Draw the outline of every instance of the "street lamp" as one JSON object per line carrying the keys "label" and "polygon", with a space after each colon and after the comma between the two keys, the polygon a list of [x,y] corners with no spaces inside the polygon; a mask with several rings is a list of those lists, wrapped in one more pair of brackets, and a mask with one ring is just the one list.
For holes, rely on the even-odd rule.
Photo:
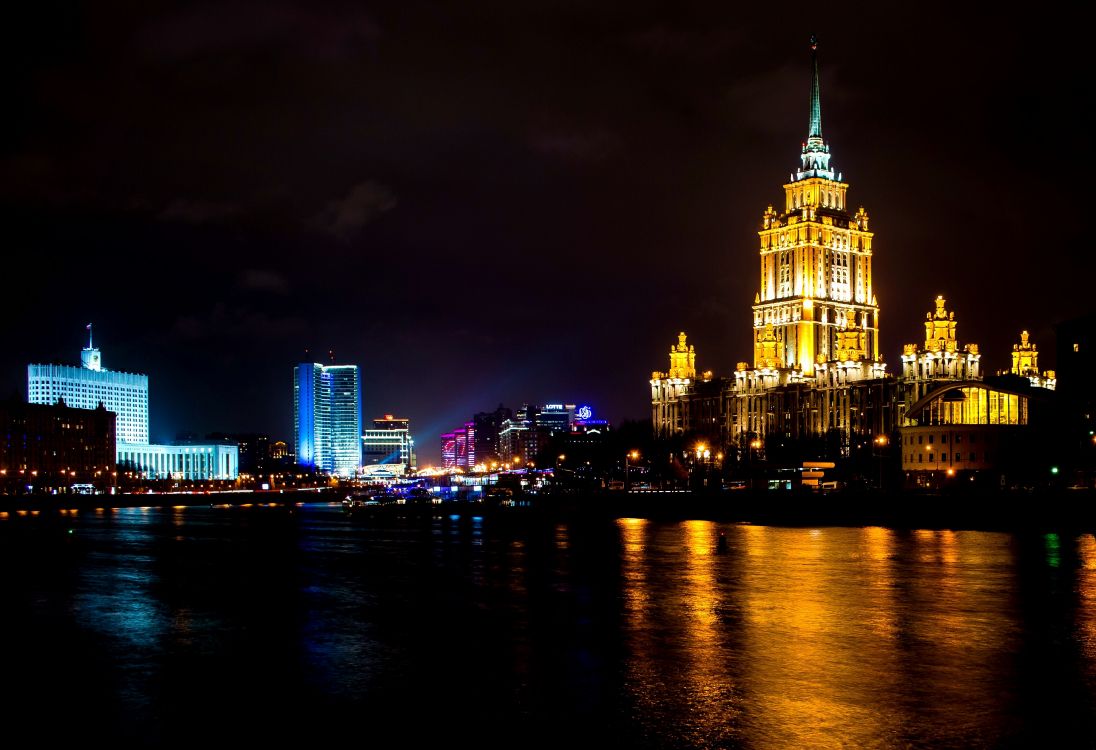
{"label": "street lamp", "polygon": [[625,474],[625,478],[624,489],[626,493],[629,489],[629,457],[633,460],[637,459],[639,457],[639,453],[636,449],[626,453],[624,458]]}
{"label": "street lamp", "polygon": [[884,450],[889,443],[889,438],[885,435],[880,435],[875,437],[873,442],[877,448],[876,454],[879,459],[879,489],[883,490],[883,472]]}

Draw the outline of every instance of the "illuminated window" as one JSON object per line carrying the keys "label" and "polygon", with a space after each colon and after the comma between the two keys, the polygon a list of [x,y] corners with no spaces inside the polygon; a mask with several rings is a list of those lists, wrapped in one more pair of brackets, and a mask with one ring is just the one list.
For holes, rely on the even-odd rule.
{"label": "illuminated window", "polygon": [[1073,351],[1075,352],[1079,352],[1079,345],[1078,343],[1074,343],[1073,346]]}

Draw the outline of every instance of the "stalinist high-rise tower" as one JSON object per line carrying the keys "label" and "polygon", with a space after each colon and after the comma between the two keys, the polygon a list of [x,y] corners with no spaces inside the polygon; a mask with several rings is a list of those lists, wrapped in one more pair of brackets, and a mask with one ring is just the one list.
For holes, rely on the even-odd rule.
{"label": "stalinist high-rise tower", "polygon": [[[812,36],[810,47],[811,70],[808,132],[800,156],[800,165],[784,186],[784,208],[779,212],[770,205],[762,216],[759,237],[760,272],[753,307],[753,362],[739,362],[732,378],[714,378],[709,372],[698,377],[692,362],[687,373],[675,363],[676,350],[671,355],[670,371],[651,373],[652,418],[656,435],[665,436],[691,431],[712,436],[725,445],[752,446],[768,440],[824,439],[830,450],[846,455],[853,446],[869,444],[895,423],[894,379],[887,376],[880,350],[879,310],[872,284],[873,237],[865,209],[848,210],[847,185],[831,166],[829,148],[822,136],[821,96],[816,42]],[[685,347],[685,333],[681,333],[679,347]]]}
{"label": "stalinist high-rise tower", "polygon": [[823,141],[817,43],[811,38],[812,73],[808,137],[802,148],[801,164],[784,187],[784,211],[778,212],[770,205],[763,215],[760,237],[760,285],[754,303],[754,367],[758,369],[794,369],[809,377],[819,362],[879,360],[879,311],[872,285],[872,239],[867,214],[862,207],[854,214],[847,209],[847,185],[831,166],[828,145]]}

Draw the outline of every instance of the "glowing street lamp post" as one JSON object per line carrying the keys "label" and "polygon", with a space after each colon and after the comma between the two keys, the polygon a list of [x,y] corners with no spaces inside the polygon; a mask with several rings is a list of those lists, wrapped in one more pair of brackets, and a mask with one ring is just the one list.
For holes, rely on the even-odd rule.
{"label": "glowing street lamp post", "polygon": [[879,435],[873,441],[877,448],[877,455],[879,459],[879,481],[878,486],[879,490],[883,490],[883,475],[884,455],[885,449],[889,442],[887,435]]}
{"label": "glowing street lamp post", "polygon": [[697,461],[702,470],[700,486],[707,486],[708,463],[710,458],[710,451],[705,444],[698,444],[696,448],[696,453]]}
{"label": "glowing street lamp post", "polygon": [[637,459],[640,453],[636,450],[632,450],[624,456],[625,475],[624,488],[625,492],[628,492],[630,488],[629,479],[629,457],[633,460]]}

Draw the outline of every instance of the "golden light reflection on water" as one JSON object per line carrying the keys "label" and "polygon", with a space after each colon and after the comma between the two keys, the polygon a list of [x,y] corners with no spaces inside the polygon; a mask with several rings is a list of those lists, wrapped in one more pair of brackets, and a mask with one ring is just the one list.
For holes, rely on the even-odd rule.
{"label": "golden light reflection on water", "polygon": [[[653,739],[684,746],[715,747],[740,744],[760,748],[823,747],[904,747],[911,736],[945,745],[993,744],[993,733],[1007,724],[1007,704],[998,699],[999,686],[1013,677],[1016,629],[1014,556],[1006,535],[947,531],[897,532],[883,528],[789,529],[727,525],[698,521],[672,525],[628,519],[618,522],[623,551],[624,617],[629,651],[628,690]],[[1092,576],[1096,577],[1096,543],[1089,537]],[[718,551],[719,531],[728,534],[726,553]],[[1090,643],[1096,643],[1096,618],[1089,622]],[[664,726],[674,726],[675,737],[661,737]],[[1095,577],[1088,590],[1096,599]]]}
{"label": "golden light reflection on water", "polygon": [[1079,562],[1076,587],[1078,600],[1077,625],[1078,638],[1082,652],[1087,659],[1092,660],[1096,659],[1096,538],[1091,534],[1084,534],[1077,539],[1077,554]]}

